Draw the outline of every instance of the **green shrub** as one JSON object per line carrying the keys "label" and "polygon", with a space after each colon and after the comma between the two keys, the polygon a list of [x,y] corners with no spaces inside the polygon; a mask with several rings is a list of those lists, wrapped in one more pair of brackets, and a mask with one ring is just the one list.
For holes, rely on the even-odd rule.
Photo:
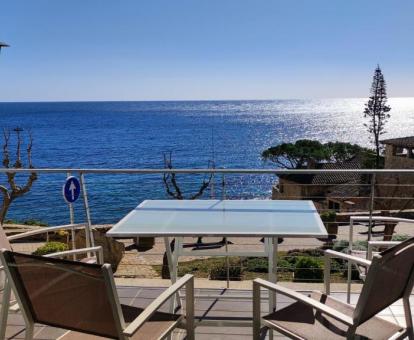
{"label": "green shrub", "polygon": [[39,220],[33,219],[29,219],[24,221],[23,222],[24,225],[33,226],[38,226],[47,227],[48,225],[48,224]]}
{"label": "green shrub", "polygon": [[324,255],[324,251],[318,248],[311,248],[309,249],[293,249],[288,251],[287,253],[287,257],[295,257],[302,256],[319,257],[323,257]]}
{"label": "green shrub", "polygon": [[[334,241],[332,248],[333,250],[341,252],[348,253],[348,249],[349,243],[347,240],[340,240],[335,242]],[[366,251],[368,247],[368,243],[367,241],[359,240],[360,241],[355,241],[353,244],[353,250],[364,251]]]}
{"label": "green shrub", "polygon": [[36,249],[32,254],[35,255],[41,256],[53,253],[58,252],[69,250],[68,246],[64,243],[58,242],[47,242],[46,244]]}
{"label": "green shrub", "polygon": [[320,214],[320,216],[323,222],[335,222],[336,220],[336,212],[334,211],[325,211]]}
{"label": "green shrub", "polygon": [[258,258],[250,257],[248,258],[247,258],[244,264],[246,268],[247,271],[252,272],[267,273],[268,271],[268,259],[266,258]]}
{"label": "green shrub", "polygon": [[[209,276],[211,280],[227,280],[227,267],[225,262],[223,263],[219,263],[212,265],[209,271]],[[238,281],[241,280],[242,273],[242,269],[239,261],[229,261],[229,279],[234,281]]]}
{"label": "green shrub", "polygon": [[18,224],[32,226],[38,226],[47,227],[48,225],[48,224],[39,220],[31,219],[20,221],[9,219],[7,219],[3,222],[6,224]]}
{"label": "green shrub", "polygon": [[341,252],[346,248],[348,248],[349,242],[346,240],[338,240],[333,243],[332,250],[336,251]]}
{"label": "green shrub", "polygon": [[[244,268],[247,272],[262,273],[268,273],[268,259],[266,258],[260,258],[248,257],[243,263]],[[278,272],[286,272],[293,271],[293,265],[284,258],[286,257],[279,257],[278,261],[277,262],[277,266]]]}
{"label": "green shrub", "polygon": [[392,236],[392,241],[401,241],[401,242],[406,240],[410,238],[410,236],[406,234],[396,234]]}
{"label": "green shrub", "polygon": [[323,279],[323,272],[322,268],[323,268],[321,260],[315,259],[311,257],[299,257],[296,262],[294,272],[294,280],[297,281],[318,282]]}

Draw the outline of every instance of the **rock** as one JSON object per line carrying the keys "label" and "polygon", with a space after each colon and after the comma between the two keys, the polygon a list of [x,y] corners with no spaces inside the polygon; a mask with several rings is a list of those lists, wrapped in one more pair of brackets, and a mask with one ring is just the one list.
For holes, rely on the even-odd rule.
{"label": "rock", "polygon": [[[104,236],[107,230],[103,229],[93,229],[93,235],[95,242],[95,246],[102,246],[104,255],[104,262],[111,264],[113,271],[115,272],[118,266],[121,261],[125,251],[125,247],[123,243],[119,242],[112,238]],[[84,229],[76,231],[75,242],[77,248],[82,248],[86,247],[85,230]]]}
{"label": "rock", "polygon": [[135,239],[134,237],[134,242],[138,251],[147,251],[153,248],[155,243],[155,238],[153,237],[136,237]]}

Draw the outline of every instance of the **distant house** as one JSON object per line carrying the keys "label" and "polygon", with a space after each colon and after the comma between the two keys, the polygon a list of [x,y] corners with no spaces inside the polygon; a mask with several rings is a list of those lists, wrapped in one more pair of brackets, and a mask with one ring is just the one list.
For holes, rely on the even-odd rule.
{"label": "distant house", "polygon": [[[370,177],[366,176],[350,172],[352,173],[326,173],[313,175],[309,174],[292,174],[279,176],[279,181],[272,189],[272,199],[308,199],[313,201],[318,209],[329,209],[343,212],[368,210],[370,199]],[[379,210],[395,210],[414,209],[414,174],[376,174],[374,209]],[[414,169],[414,136],[382,140],[381,143],[385,146],[384,157],[384,169]],[[324,170],[333,169],[363,169],[362,162],[357,156],[348,161],[337,163],[320,163],[311,168]]]}
{"label": "distant house", "polygon": [[[278,183],[273,187],[272,194],[272,199],[296,199],[300,200],[305,199],[313,200],[318,209],[329,209],[339,211],[346,211],[363,210],[367,208],[368,203],[368,199],[369,186],[363,185],[368,183],[366,177],[353,172],[347,173],[298,174],[280,175]],[[318,163],[313,169],[329,170],[330,169],[360,169],[362,162],[357,156],[348,161],[335,163]]]}
{"label": "distant house", "polygon": [[387,169],[401,169],[414,168],[414,136],[409,137],[396,138],[383,140],[380,142],[385,145],[385,153],[384,151],[385,162],[384,167]]}
{"label": "distant house", "polygon": [[[381,209],[410,209],[414,208],[414,174],[387,174],[385,175],[377,175],[376,196],[383,198],[379,199],[376,199],[376,205]],[[405,137],[382,140],[381,143],[385,146],[384,157],[384,169],[414,169],[414,136],[409,137]]]}

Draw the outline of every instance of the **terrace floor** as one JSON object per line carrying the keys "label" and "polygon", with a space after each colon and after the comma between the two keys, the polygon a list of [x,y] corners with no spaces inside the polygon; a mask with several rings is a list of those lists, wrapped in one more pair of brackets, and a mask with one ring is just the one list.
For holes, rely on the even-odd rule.
{"label": "terrace floor", "polygon": [[[250,299],[245,300],[235,297],[232,299],[219,300],[214,298],[197,298],[195,304],[196,320],[220,319],[229,317],[251,319],[252,313],[251,290],[227,289],[196,289],[195,294],[235,295],[236,294],[245,296]],[[252,339],[252,331],[251,326],[245,327],[216,327],[198,326],[196,329],[196,339],[206,339],[210,340],[221,339],[231,340],[248,339]],[[136,306],[145,307],[166,288],[149,287],[119,286],[118,290],[121,303]],[[11,314],[8,320],[8,324],[6,332],[6,339],[24,339],[24,323],[21,314]],[[379,314],[382,318],[405,325],[403,306],[401,301],[399,301]],[[38,325],[35,328],[35,339],[55,339],[64,333],[65,331],[55,328]],[[277,303],[277,308],[281,308],[285,307],[292,302],[292,300],[278,294]],[[185,330],[179,330],[174,333],[173,339],[180,339],[185,338]],[[345,301],[346,297],[345,293],[332,293],[332,296]],[[263,299],[262,306],[262,311],[266,314],[267,306],[267,302]],[[354,303],[358,300],[358,294],[353,293],[351,302]],[[163,310],[167,311],[168,305],[163,307]],[[284,337],[275,334],[278,339]],[[414,306],[414,295],[411,302]]]}

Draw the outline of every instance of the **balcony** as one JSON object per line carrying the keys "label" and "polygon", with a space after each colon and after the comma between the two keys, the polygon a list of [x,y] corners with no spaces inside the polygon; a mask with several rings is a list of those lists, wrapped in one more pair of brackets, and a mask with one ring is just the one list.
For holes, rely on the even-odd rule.
{"label": "balcony", "polygon": [[[411,196],[412,183],[407,183],[407,178],[414,177],[414,170],[352,170],[360,174],[359,181],[316,183],[318,184],[283,182],[283,191],[279,191],[278,199],[289,200],[312,200],[320,213],[329,234],[329,239],[299,238],[284,238],[278,246],[278,282],[285,286],[304,292],[323,289],[323,264],[320,264],[322,250],[334,248],[349,253],[356,254],[367,240],[378,241],[414,236],[414,222],[408,220],[414,216],[414,208]],[[258,277],[267,278],[267,263],[256,262],[243,256],[229,257],[219,257],[223,270],[212,279],[211,268],[201,269],[197,260],[207,263],[215,257],[214,252],[220,253],[225,249],[230,252],[257,251],[263,247],[260,237],[239,237],[229,238],[223,243],[221,239],[204,237],[201,247],[194,238],[187,237],[183,240],[192,256],[179,263],[179,275],[189,272],[196,276],[196,295],[203,295],[195,300],[196,322],[203,321],[196,329],[196,339],[251,339],[252,297],[252,279]],[[157,238],[153,245],[145,245],[142,240],[128,239],[116,239],[126,249],[114,275],[122,302],[130,305],[144,307],[166,287],[170,285],[170,280],[163,278],[165,247],[163,240]],[[179,170],[171,170],[181,175],[184,185],[194,183],[194,177],[204,173],[213,172],[217,180],[213,191],[206,192],[204,198],[214,197],[235,199],[254,198],[257,193],[256,178],[267,177],[266,183],[277,182],[277,175],[292,174],[296,176],[308,176],[314,174],[323,174],[325,179],[331,174],[348,174],[349,170],[295,170]],[[355,267],[338,262],[333,270],[331,294],[344,302],[350,299],[351,304],[357,301],[363,282]],[[165,170],[143,170],[129,169],[125,170],[51,169],[38,172],[59,174],[63,180],[67,172],[80,173],[88,179],[94,176],[93,185],[97,187],[104,176],[160,176]],[[27,239],[20,239],[17,233],[13,238],[13,250],[30,253],[48,240],[52,240],[57,235],[55,230],[42,239],[33,235]],[[18,313],[10,315],[6,334],[9,339],[24,339],[24,325],[22,317]],[[385,319],[405,325],[403,303],[399,301],[379,314]],[[62,330],[44,326],[36,326],[34,338],[55,339],[64,334]],[[96,197],[89,197],[89,212],[85,211],[86,221],[83,225],[88,225],[88,217],[98,215],[99,208]],[[306,256],[312,259],[315,267],[299,268],[297,259]],[[278,294],[276,308],[283,308],[293,301]],[[233,187],[235,183],[249,183],[241,194]],[[209,326],[208,320],[223,320],[221,327]],[[224,321],[230,316],[241,322],[231,326]],[[104,233],[111,225],[90,225]],[[267,310],[267,295],[263,293],[262,312]],[[225,300],[205,296],[210,294],[228,296]],[[173,335],[179,339],[185,336],[185,332],[178,331]],[[199,256],[200,252],[208,249],[213,255]],[[353,220],[351,216],[365,216],[365,220]],[[404,184],[394,180],[400,176],[404,176]],[[384,221],[377,220],[378,215],[392,219]],[[297,277],[299,271],[314,274]],[[347,296],[348,283],[351,283],[351,295]],[[267,191],[267,198],[271,199],[270,186]],[[408,219],[393,222],[392,218]],[[386,181],[387,176],[393,179],[392,183]],[[92,185],[88,184],[88,192],[92,191]],[[264,199],[262,193],[257,197]],[[68,243],[72,236],[69,232]]]}

